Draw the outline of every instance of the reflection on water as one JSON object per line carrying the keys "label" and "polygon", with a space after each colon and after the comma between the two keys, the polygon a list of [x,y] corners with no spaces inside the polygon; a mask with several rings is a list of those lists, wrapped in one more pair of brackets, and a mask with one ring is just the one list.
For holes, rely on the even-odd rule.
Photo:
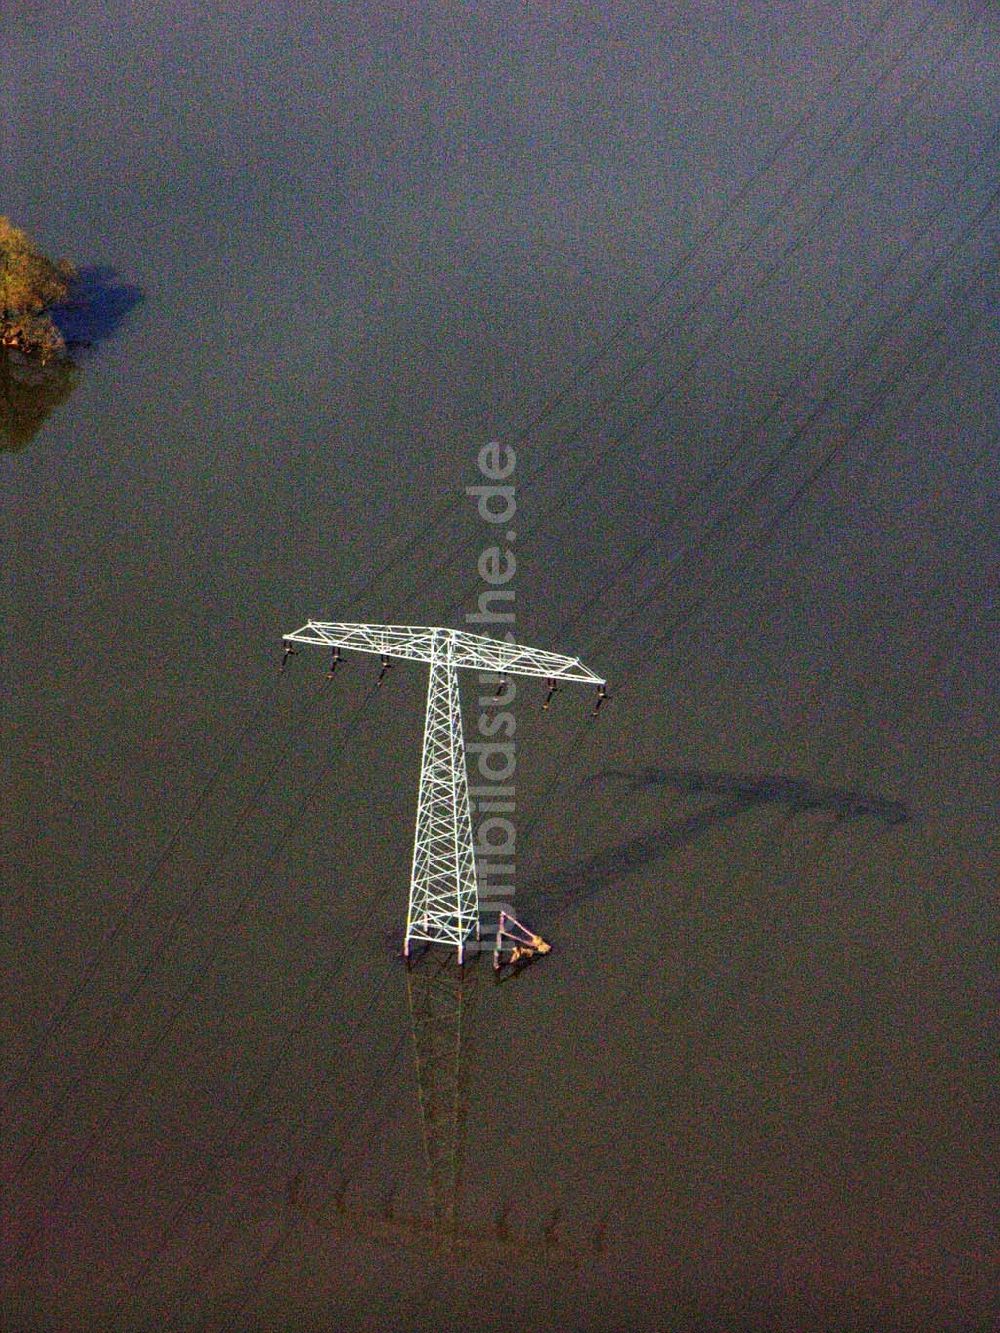
{"label": "reflection on water", "polygon": [[463,969],[447,958],[430,954],[407,969],[407,994],[417,1072],[430,1209],[435,1234],[442,1245],[453,1245],[458,1237],[460,1201],[465,1150],[468,1091],[466,1049],[471,1022],[475,1016],[479,969],[475,964]]}
{"label": "reflection on water", "polygon": [[380,1243],[427,1248],[451,1262],[476,1253],[574,1269],[605,1254],[606,1218],[587,1234],[564,1235],[562,1208],[538,1213],[538,1198],[544,1196],[543,1182],[538,1181],[538,1196],[517,1201],[502,1196],[488,1220],[476,1221],[466,1215],[464,1186],[470,1078],[470,1043],[479,1002],[482,961],[478,953],[460,967],[451,952],[429,949],[416,956],[407,967],[407,999],[415,1064],[427,1193],[427,1211],[401,1204],[395,1187],[384,1193],[377,1208],[367,1202],[372,1189],[346,1173],[328,1187],[319,1177],[296,1173],[289,1185],[289,1202],[296,1211],[322,1230],[346,1229]]}
{"label": "reflection on water", "polygon": [[80,371],[70,362],[44,364],[13,351],[0,355],[0,450],[18,451],[30,443],[52,412],[70,396],[78,381]]}

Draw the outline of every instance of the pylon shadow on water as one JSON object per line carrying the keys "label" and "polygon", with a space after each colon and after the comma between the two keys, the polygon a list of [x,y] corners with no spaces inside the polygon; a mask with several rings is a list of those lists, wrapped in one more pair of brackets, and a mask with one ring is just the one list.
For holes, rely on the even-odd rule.
{"label": "pylon shadow on water", "polygon": [[632,792],[654,787],[666,787],[686,795],[722,795],[742,798],[752,804],[778,803],[787,805],[793,813],[804,813],[814,810],[827,810],[845,819],[868,816],[889,828],[910,819],[908,807],[900,802],[852,790],[829,788],[811,781],[782,775],[750,776],[684,767],[660,768],[651,766],[633,770],[607,769],[586,780],[584,785],[623,779]]}
{"label": "pylon shadow on water", "polygon": [[828,812],[837,823],[868,818],[883,828],[895,827],[911,818],[907,807],[902,803],[849,790],[824,787],[811,781],[779,775],[749,776],[687,768],[644,767],[632,769],[607,769],[585,780],[581,787],[620,781],[628,794],[656,788],[669,789],[682,796],[716,798],[711,805],[701,807],[650,832],[637,835],[541,877],[525,886],[521,900],[536,919],[546,924],[570,907],[594,897],[626,876],[647,867],[725,823],[767,805],[787,806],[790,818],[814,812]]}

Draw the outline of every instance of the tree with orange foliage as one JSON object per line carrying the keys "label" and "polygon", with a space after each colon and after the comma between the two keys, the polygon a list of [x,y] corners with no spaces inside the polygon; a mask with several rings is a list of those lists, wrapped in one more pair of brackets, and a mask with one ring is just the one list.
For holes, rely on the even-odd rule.
{"label": "tree with orange foliage", "polygon": [[65,355],[65,341],[57,326],[46,312],[53,305],[66,299],[75,276],[75,269],[66,261],[52,262],[40,252],[24,231],[16,227],[5,216],[0,216],[0,344],[38,358],[44,363]]}

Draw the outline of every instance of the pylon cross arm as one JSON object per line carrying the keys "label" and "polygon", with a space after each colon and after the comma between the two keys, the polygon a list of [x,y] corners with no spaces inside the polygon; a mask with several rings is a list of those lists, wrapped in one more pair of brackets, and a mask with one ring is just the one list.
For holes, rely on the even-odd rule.
{"label": "pylon cross arm", "polygon": [[311,621],[285,637],[286,658],[293,642],[323,646],[335,650],[331,673],[341,650],[348,649],[430,664],[411,880],[404,949],[407,956],[414,940],[455,945],[461,963],[466,941],[480,934],[478,890],[460,702],[458,669],[465,668],[503,675],[542,676],[550,679],[550,699],[556,680],[597,684],[603,698],[605,682],[576,658],[446,628]]}
{"label": "pylon cross arm", "polygon": [[456,669],[465,668],[506,675],[524,675],[601,685],[607,683],[576,658],[457,630],[434,627],[308,621],[306,625],[284,637],[286,641],[352,650],[429,663],[446,639],[451,645],[451,662]]}

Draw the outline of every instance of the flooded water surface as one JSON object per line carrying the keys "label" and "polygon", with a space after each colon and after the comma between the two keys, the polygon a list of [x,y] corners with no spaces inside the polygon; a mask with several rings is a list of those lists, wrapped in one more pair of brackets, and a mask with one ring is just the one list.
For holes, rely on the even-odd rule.
{"label": "flooded water surface", "polygon": [[[7,15],[0,61],[5,99],[0,210],[83,276],[61,325],[76,345],[71,369],[0,364],[4,561],[4,1328],[17,1329],[986,1330],[994,1312],[996,743],[998,37],[992,6],[907,0],[903,5],[165,4],[114,2],[93,8],[44,2]],[[443,948],[402,964],[428,668],[353,652],[328,680],[326,652],[304,646],[280,674],[281,638],[311,620],[449,626],[578,657],[609,684],[598,714],[592,686],[516,681],[505,899],[552,952],[497,982],[489,948],[461,969]],[[461,683],[471,783],[486,804],[494,690],[468,672]],[[502,443],[508,491],[484,517],[482,447]]]}

